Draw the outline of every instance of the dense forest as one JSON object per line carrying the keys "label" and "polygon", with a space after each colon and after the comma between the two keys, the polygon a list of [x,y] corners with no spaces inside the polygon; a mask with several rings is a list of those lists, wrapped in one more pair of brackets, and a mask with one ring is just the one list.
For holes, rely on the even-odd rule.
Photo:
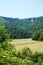
{"label": "dense forest", "polygon": [[30,38],[34,32],[39,31],[37,30],[43,29],[43,17],[39,17],[31,18],[24,19],[14,18],[4,17],[0,16],[0,26],[6,26],[4,27],[8,30],[7,31],[11,38],[17,38],[15,39],[19,38],[17,39],[22,38]]}

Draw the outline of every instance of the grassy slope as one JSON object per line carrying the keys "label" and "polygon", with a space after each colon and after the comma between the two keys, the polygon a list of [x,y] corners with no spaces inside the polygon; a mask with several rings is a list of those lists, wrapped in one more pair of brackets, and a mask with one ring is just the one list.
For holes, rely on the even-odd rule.
{"label": "grassy slope", "polygon": [[20,50],[25,47],[29,47],[33,52],[37,52],[35,51],[39,52],[43,52],[43,42],[39,41],[34,41],[30,39],[16,39],[12,41],[11,44],[13,44],[15,46],[16,50]]}

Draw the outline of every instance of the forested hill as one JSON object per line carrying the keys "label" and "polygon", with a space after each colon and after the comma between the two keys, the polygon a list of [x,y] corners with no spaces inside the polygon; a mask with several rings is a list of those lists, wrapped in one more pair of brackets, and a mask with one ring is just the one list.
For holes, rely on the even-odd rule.
{"label": "forested hill", "polygon": [[38,30],[43,29],[43,15],[42,17],[30,18],[24,19],[14,18],[4,17],[0,16],[0,25],[5,26],[5,27],[8,31],[8,33],[9,33],[11,38],[30,38],[33,32]]}

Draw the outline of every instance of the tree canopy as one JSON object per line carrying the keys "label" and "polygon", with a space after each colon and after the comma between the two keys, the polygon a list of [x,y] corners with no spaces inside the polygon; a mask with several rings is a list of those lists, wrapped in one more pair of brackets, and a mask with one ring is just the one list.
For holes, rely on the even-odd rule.
{"label": "tree canopy", "polygon": [[43,17],[30,18],[24,19],[14,18],[4,17],[0,17],[0,27],[2,25],[3,27],[4,25],[7,30],[8,34],[10,34],[10,37],[14,39],[21,38],[30,38],[33,33],[34,32],[39,30],[43,28]]}
{"label": "tree canopy", "polygon": [[43,29],[39,30],[38,31],[33,33],[32,38],[34,40],[38,40],[43,41]]}
{"label": "tree canopy", "polygon": [[4,26],[0,26],[0,43],[5,42],[9,37]]}

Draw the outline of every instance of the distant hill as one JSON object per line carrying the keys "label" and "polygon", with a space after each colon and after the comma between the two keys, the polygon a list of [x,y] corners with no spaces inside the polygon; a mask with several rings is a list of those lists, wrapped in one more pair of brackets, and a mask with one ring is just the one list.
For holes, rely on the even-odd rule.
{"label": "distant hill", "polygon": [[42,17],[30,18],[23,19],[15,18],[4,17],[0,16],[0,25],[5,26],[5,27],[8,31],[8,34],[10,34],[10,37],[13,38],[30,38],[33,32],[37,31],[38,30],[43,29],[43,15]]}

